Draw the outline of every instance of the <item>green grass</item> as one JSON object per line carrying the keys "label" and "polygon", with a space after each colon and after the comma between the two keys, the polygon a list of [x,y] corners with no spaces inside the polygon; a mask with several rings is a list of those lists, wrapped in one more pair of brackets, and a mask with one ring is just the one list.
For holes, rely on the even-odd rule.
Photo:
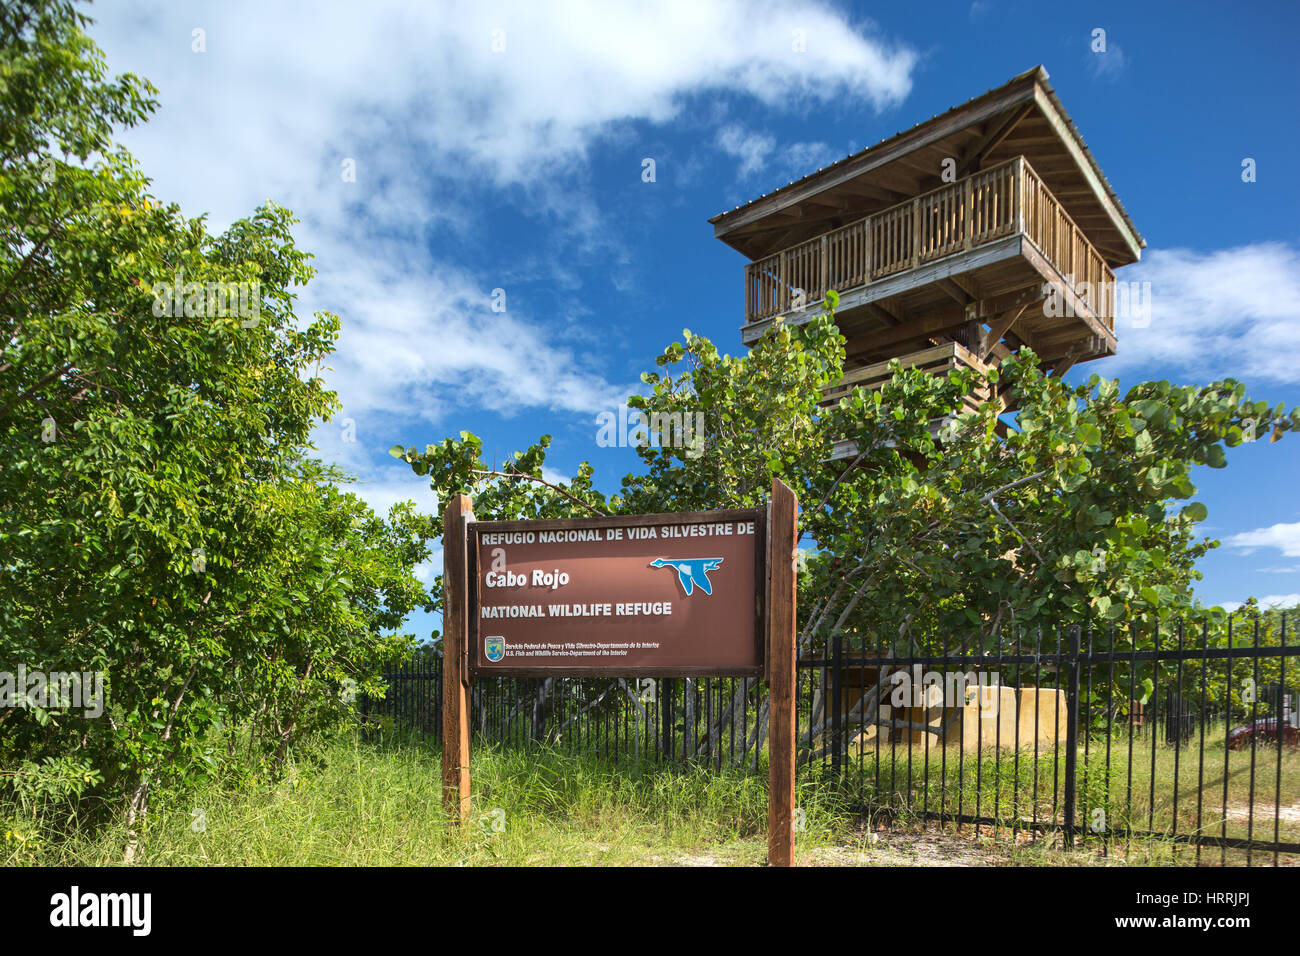
{"label": "green grass", "polygon": [[[645,865],[701,862],[758,865],[766,860],[767,779],[751,773],[610,763],[554,753],[477,749],[473,756],[472,823],[465,829],[450,827],[441,807],[439,754],[435,748],[410,738],[371,742],[354,739],[335,742],[325,752],[323,766],[291,766],[281,780],[227,790],[215,785],[156,801],[142,835],[138,862],[147,865]],[[27,820],[4,824],[27,829],[33,851],[5,862],[76,865],[113,865],[121,861],[127,831],[119,820],[97,828],[44,833]],[[833,819],[827,804],[806,802],[800,850],[826,844],[833,838]],[[204,826],[198,833],[196,810],[202,811]]]}
{"label": "green grass", "polygon": [[[440,763],[437,747],[417,737],[335,739],[314,760],[291,763],[281,779],[244,781],[239,786],[210,783],[187,793],[157,794],[141,836],[139,862],[146,865],[314,866],[437,865],[762,865],[766,860],[767,792],[765,772],[610,761],[543,750],[526,751],[479,748],[474,751],[471,825],[451,827],[441,808]],[[889,790],[890,753],[881,752],[882,790],[874,790],[874,753],[861,767],[849,764],[850,787],[838,786],[817,766],[800,774],[797,861],[817,865],[900,865],[938,863],[1014,865],[1184,865],[1194,862],[1194,851],[1159,838],[1104,842],[1091,835],[1076,849],[1061,850],[1059,835],[1022,833],[920,821],[928,794],[928,808],[974,813],[977,795],[982,815],[1028,819],[1035,766],[1039,776],[1038,820],[1059,820],[1060,803],[1052,805],[1052,775],[1062,769],[1052,755],[1021,754],[1019,768],[1009,753],[986,752],[979,762],[968,752],[960,766],[951,751],[944,780],[933,746],[926,778],[924,749],[914,749],[909,800],[906,747],[899,746],[893,762],[894,788]],[[96,824],[53,825],[0,804],[0,862],[48,865],[117,865],[127,840],[125,825],[116,814]],[[1080,756],[1080,824],[1086,824],[1083,808],[1105,804],[1116,827],[1126,819],[1146,830],[1151,750],[1134,748],[1133,808],[1127,806],[1127,747],[1113,747],[1109,799],[1095,741],[1087,769]],[[1276,750],[1258,754],[1255,837],[1271,840]],[[1154,829],[1168,830],[1172,821],[1173,750],[1157,747]],[[1206,753],[1203,826],[1218,834],[1223,749]],[[1179,832],[1186,832],[1194,815],[1197,767],[1185,749],[1179,761]],[[1250,756],[1230,753],[1229,807],[1246,800]],[[1298,792],[1300,754],[1283,753],[1283,807]],[[865,819],[848,806],[858,800],[890,812]],[[1300,840],[1300,823],[1283,821],[1281,839]],[[1229,817],[1229,835],[1245,835],[1245,820]],[[1218,850],[1205,849],[1202,862],[1218,862]],[[1245,863],[1244,854],[1230,853],[1228,863]]]}
{"label": "green grass", "polygon": [[[1084,843],[1106,844],[1088,829],[1092,825],[1111,832],[1107,851],[1113,854],[1164,857],[1175,863],[1195,863],[1195,849],[1164,840],[1158,853],[1153,851],[1150,840],[1130,838],[1132,831],[1273,841],[1275,829],[1280,842],[1300,843],[1300,750],[1278,748],[1260,745],[1255,752],[1253,821],[1251,817],[1251,751],[1225,751],[1221,734],[1207,737],[1203,762],[1196,743],[1178,750],[1148,736],[1134,738],[1131,757],[1127,735],[1112,739],[1108,774],[1105,739],[1090,741],[1087,750],[1081,745],[1078,752],[1076,818]],[[878,754],[869,746],[848,761],[845,770],[846,787],[867,808],[888,809],[892,821],[914,821],[928,810],[992,817],[1003,827],[1011,827],[1016,820],[1063,823],[1065,768],[1065,753],[1042,752],[984,749],[978,759],[973,751],[935,746],[885,744]],[[1203,847],[1202,863],[1246,864],[1246,851]],[[1252,863],[1271,861],[1271,853],[1252,852]],[[1300,858],[1282,853],[1279,863],[1300,865]]]}

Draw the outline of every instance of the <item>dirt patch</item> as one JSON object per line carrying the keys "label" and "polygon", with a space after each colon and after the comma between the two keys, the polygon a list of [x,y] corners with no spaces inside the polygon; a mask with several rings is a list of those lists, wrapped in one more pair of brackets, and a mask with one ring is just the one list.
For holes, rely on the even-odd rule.
{"label": "dirt patch", "polygon": [[810,865],[833,866],[924,866],[949,867],[994,866],[1008,862],[1008,847],[984,835],[977,839],[973,833],[959,835],[935,831],[910,832],[902,831],[861,832],[851,845],[810,850],[803,861]]}
{"label": "dirt patch", "polygon": [[[1276,808],[1274,804],[1254,803],[1253,817],[1255,821],[1273,821],[1276,813],[1277,819],[1283,822],[1300,823],[1300,803]],[[1243,803],[1229,805],[1226,812],[1226,817],[1231,820],[1245,820],[1251,817],[1251,805]]]}

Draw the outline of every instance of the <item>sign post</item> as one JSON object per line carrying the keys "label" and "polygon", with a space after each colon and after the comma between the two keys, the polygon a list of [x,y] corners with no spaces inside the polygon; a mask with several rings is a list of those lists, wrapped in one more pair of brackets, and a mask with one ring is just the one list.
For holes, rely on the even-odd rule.
{"label": "sign post", "polygon": [[475,675],[522,676],[768,677],[771,689],[771,862],[789,866],[793,857],[794,752],[794,565],[796,501],[792,491],[777,481],[768,508],[571,519],[476,522],[468,496],[453,496],[444,511],[443,766],[444,805],[453,822],[466,823],[469,816],[469,710],[471,682]]}
{"label": "sign post", "polygon": [[450,499],[444,511],[444,577],[442,702],[443,714],[442,780],[444,809],[453,823],[461,825],[468,823],[470,809],[470,790],[469,707],[471,686],[467,664],[468,630],[471,609],[468,568],[468,529],[473,521],[472,502],[468,496],[456,495]]}
{"label": "sign post", "polygon": [[769,732],[769,866],[792,866],[794,861],[794,831],[796,744],[796,598],[797,500],[792,490],[775,478],[769,505],[768,535],[769,569],[767,603],[767,659],[770,709]]}

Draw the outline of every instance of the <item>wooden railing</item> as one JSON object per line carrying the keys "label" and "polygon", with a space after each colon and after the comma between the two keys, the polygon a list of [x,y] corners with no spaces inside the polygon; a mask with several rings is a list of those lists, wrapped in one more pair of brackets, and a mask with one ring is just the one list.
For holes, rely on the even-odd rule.
{"label": "wooden railing", "polygon": [[1022,230],[1062,275],[1072,280],[1076,291],[1095,315],[1103,321],[1110,330],[1114,330],[1114,275],[1101,256],[1028,164],[1017,158],[1023,164],[1022,189]]}
{"label": "wooden railing", "polygon": [[1070,280],[1094,312],[1113,329],[1113,273],[1023,157],[1018,157],[747,265],[745,284],[746,322],[756,322],[815,303],[832,287],[841,292],[911,269],[928,262],[1021,232]]}
{"label": "wooden railing", "polygon": [[[969,368],[983,374],[992,366],[956,342],[948,342],[899,357],[904,369],[917,367],[933,375],[945,375],[954,369]],[[878,362],[848,370],[836,384],[823,388],[823,404],[833,404],[860,385],[868,389],[879,388],[893,379],[891,361]],[[975,387],[973,392],[965,396],[965,408],[969,411],[977,411],[981,403],[990,397],[989,385]]]}

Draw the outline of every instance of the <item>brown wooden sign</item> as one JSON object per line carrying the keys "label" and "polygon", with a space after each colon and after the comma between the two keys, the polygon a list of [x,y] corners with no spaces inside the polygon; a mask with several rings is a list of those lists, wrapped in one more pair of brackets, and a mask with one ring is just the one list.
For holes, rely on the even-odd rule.
{"label": "brown wooden sign", "polygon": [[469,669],[476,675],[583,676],[613,673],[631,676],[761,676],[764,662],[763,614],[766,567],[766,508],[580,519],[472,523],[468,526],[470,570]]}
{"label": "brown wooden sign", "polygon": [[794,862],[797,499],[789,488],[775,479],[768,508],[550,521],[475,522],[469,497],[452,496],[444,510],[443,717],[443,805],[450,821],[464,826],[470,819],[470,702],[473,676],[548,675],[763,676],[770,687],[769,774],[769,863],[786,867]]}

